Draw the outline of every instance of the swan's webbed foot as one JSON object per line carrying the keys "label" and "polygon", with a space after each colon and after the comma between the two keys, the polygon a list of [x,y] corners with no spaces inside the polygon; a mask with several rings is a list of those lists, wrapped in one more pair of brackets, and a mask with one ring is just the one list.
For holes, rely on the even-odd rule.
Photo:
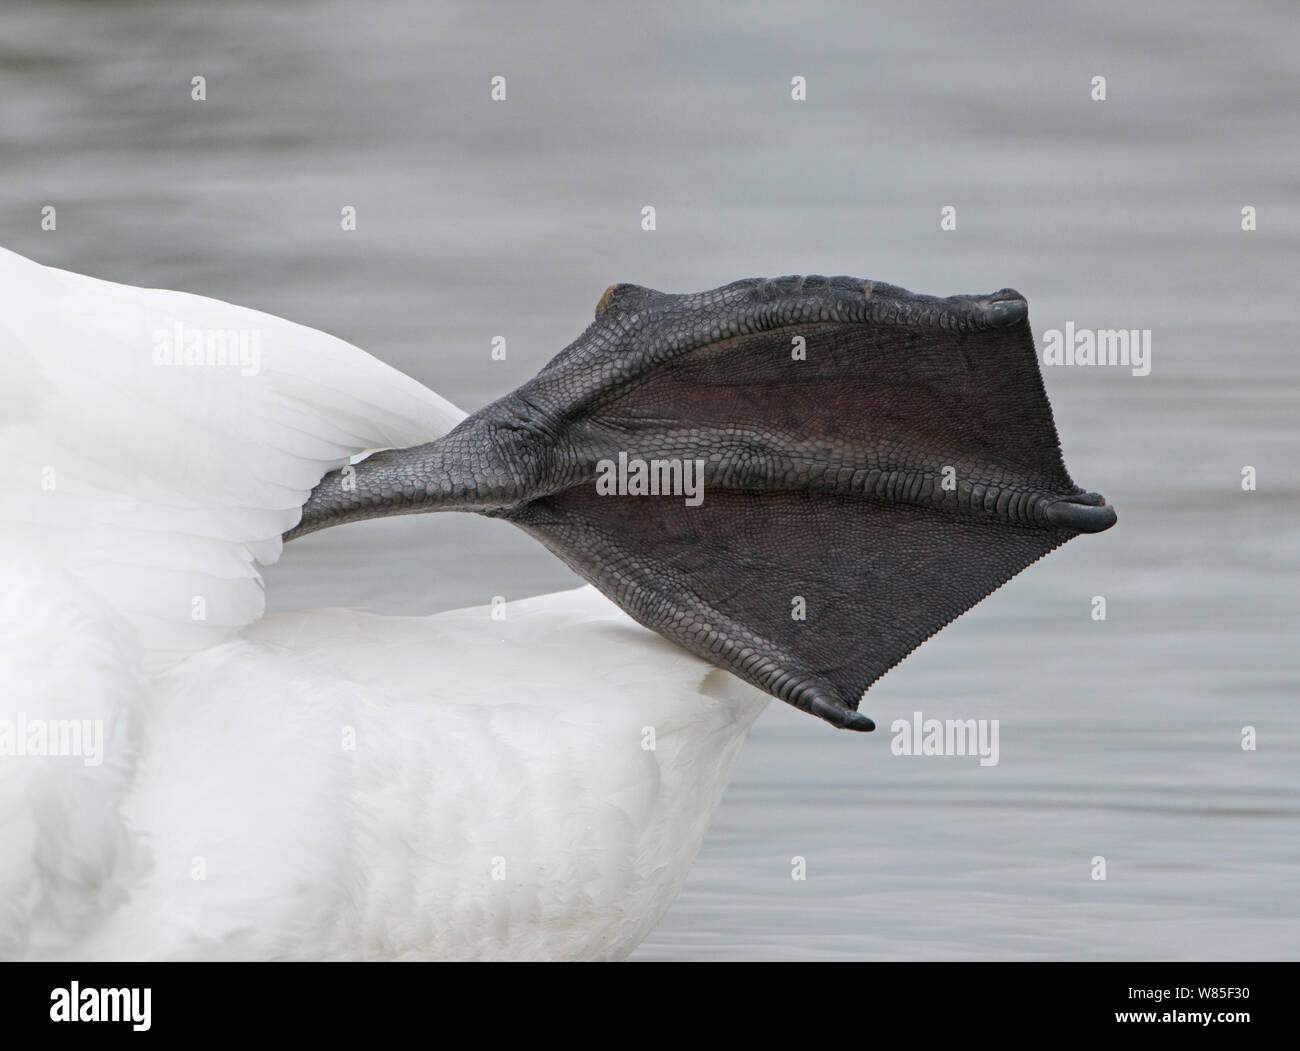
{"label": "swan's webbed foot", "polygon": [[599,302],[594,323],[530,382],[472,416],[441,440],[358,463],[350,495],[328,478],[308,504],[302,531],[358,517],[431,510],[469,510],[506,518],[532,534],[641,623],[777,697],[840,727],[866,732],[875,725],[856,710],[863,691],[911,650],[1029,564],[1077,534],[1105,530],[1116,521],[1104,498],[1076,487],[1065,470],[1021,295],[1011,290],[941,299],[851,277],[740,281],[702,294],[671,295],[632,285],[612,285]]}

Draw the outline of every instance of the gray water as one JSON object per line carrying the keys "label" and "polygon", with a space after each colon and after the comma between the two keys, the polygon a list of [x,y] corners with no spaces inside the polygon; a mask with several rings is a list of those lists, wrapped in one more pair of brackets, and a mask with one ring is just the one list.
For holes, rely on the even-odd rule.
{"label": "gray water", "polygon": [[[1045,373],[1071,473],[1119,508],[1114,531],[1077,540],[1011,582],[880,681],[863,703],[884,732],[846,735],[775,703],[759,722],[682,897],[636,955],[640,958],[1294,958],[1300,950],[1297,675],[1300,356],[1294,334],[1300,215],[1300,41],[1292,3],[1090,3],[1065,14],[1038,4],[905,3],[548,6],[334,1],[286,4],[46,3],[0,15],[0,233],[6,246],[42,261],[121,282],[186,289],[272,312],[344,336],[472,410],[522,382],[584,328],[604,287],[618,280],[689,292],[748,276],[842,272],[944,295],[1014,286],[1029,297],[1034,327],[1150,328],[1153,370],[1054,368]],[[457,515],[371,523],[307,538],[266,575],[272,608],[353,604],[389,612],[426,612],[564,588],[576,578],[511,526]],[[928,717],[1000,719],[1001,762],[891,756],[889,723],[919,710]],[[57,232],[39,230],[42,205],[58,206]],[[495,74],[507,76],[507,101],[488,99]],[[342,206],[357,207],[357,231],[340,231]],[[190,99],[192,76],[207,77],[207,102]],[[507,337],[507,361],[489,360],[494,335]],[[807,77],[807,102],[789,98],[794,75]],[[1257,468],[1258,491],[1241,490],[1242,466]],[[1107,77],[1107,101],[1089,98],[1093,76]],[[939,229],[944,205],[957,207],[957,230]],[[645,204],[657,208],[658,230],[640,230]],[[1240,229],[1245,205],[1257,208],[1258,230]],[[1241,749],[1242,727],[1256,728],[1258,750]],[[1092,597],[1106,597],[1107,620],[1092,620]],[[1106,858],[1106,881],[1091,879],[1093,857]],[[806,859],[807,880],[791,879],[793,857]]]}

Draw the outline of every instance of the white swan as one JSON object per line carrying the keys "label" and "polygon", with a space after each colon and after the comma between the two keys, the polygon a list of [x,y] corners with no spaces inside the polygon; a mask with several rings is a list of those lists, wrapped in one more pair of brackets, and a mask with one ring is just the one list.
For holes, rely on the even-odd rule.
{"label": "white swan", "polygon": [[[416,444],[444,433],[464,415],[434,393],[343,341],[272,316],[185,293],[127,287],[49,268],[0,249],[0,733],[0,958],[137,959],[623,958],[647,935],[681,888],[746,734],[769,698],[637,625],[591,587],[514,603],[503,621],[478,608],[415,619],[333,610],[265,615],[258,565],[273,562],[316,481],[365,449]],[[182,365],[187,344],[215,333],[231,334]]]}

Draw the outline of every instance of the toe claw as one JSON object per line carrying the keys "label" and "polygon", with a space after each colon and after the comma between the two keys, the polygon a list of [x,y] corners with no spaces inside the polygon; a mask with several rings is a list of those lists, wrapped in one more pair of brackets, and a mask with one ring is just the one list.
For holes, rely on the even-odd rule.
{"label": "toe claw", "polygon": [[1116,511],[1098,494],[1089,493],[1057,500],[1047,506],[1045,510],[1047,519],[1052,525],[1082,533],[1096,533],[1108,529],[1117,522]]}
{"label": "toe claw", "polygon": [[838,728],[853,730],[859,732],[870,732],[876,728],[873,720],[839,701],[828,699],[819,695],[814,695],[809,706],[809,711]]}

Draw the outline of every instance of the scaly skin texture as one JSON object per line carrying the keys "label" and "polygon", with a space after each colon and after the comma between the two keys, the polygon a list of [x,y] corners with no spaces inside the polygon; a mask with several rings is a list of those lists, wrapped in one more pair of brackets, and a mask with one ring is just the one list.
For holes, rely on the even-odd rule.
{"label": "scaly skin texture", "polygon": [[[532,534],[641,623],[779,698],[841,727],[868,731],[875,724],[856,711],[863,691],[916,646],[1033,561],[1078,533],[1108,529],[1116,515],[1100,496],[1077,488],[1065,470],[1021,295],[1008,288],[985,296],[936,298],[853,277],[744,280],[700,294],[672,295],[633,285],[613,285],[599,301],[595,322],[527,384],[468,418],[442,439],[411,449],[383,452],[322,480],[288,539],[333,524],[388,515],[457,509],[506,518]],[[628,459],[704,460],[703,503],[689,507],[681,495],[598,495],[598,463]]]}

